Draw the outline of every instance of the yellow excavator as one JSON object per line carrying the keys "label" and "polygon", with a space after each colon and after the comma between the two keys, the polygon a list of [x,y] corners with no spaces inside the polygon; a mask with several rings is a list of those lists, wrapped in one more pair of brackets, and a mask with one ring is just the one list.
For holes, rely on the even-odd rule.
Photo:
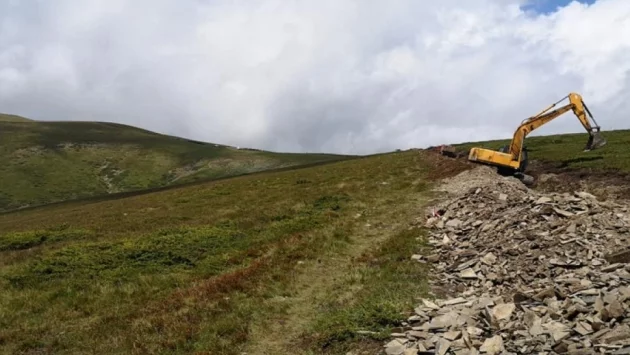
{"label": "yellow excavator", "polygon": [[[524,146],[524,140],[529,133],[570,110],[575,114],[583,126],[589,134],[589,139],[583,151],[590,151],[604,146],[607,142],[600,134],[600,128],[580,95],[576,93],[571,93],[560,100],[546,108],[538,114],[523,121],[516,130],[509,145],[505,145],[497,151],[478,147],[472,148],[469,152],[468,160],[479,163],[494,166],[498,168],[498,172],[502,175],[511,175],[516,177],[527,184],[531,184],[534,178],[525,174],[528,163],[527,149]],[[549,111],[568,97],[569,103],[552,111]],[[591,124],[588,118],[589,116],[594,124]]]}

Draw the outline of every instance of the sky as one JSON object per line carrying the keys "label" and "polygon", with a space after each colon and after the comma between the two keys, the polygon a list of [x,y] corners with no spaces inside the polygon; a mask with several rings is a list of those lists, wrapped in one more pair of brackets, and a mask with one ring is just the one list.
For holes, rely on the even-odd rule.
{"label": "sky", "polygon": [[[630,128],[630,76],[630,0],[567,1],[523,0],[197,0],[180,1],[174,0],[0,0],[0,112],[16,114],[39,120],[92,120],[124,123],[167,134],[223,144],[278,151],[365,154],[443,144],[510,137],[520,122],[574,91],[582,95],[602,130]],[[535,131],[532,135],[583,132],[582,126],[570,112]]]}
{"label": "sky", "polygon": [[[521,6],[522,9],[526,10],[530,10],[535,12],[539,14],[549,14],[555,12],[560,8],[565,7],[573,1],[571,0],[533,0]],[[594,0],[582,0],[581,3],[590,5],[596,2]]]}

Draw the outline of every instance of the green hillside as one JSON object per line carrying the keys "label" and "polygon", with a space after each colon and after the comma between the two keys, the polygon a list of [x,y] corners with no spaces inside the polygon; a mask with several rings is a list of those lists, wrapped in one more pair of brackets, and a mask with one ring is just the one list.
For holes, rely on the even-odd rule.
{"label": "green hillside", "polygon": [[20,116],[0,113],[0,122],[33,122],[33,121],[27,118]]}
{"label": "green hillside", "polygon": [[320,154],[285,154],[241,149],[209,143],[191,141],[120,124],[99,122],[54,122],[32,121],[17,116],[1,115],[0,123],[0,211],[53,202],[119,192],[137,190],[223,177],[292,166],[343,159],[344,156]]}
{"label": "green hillside", "polygon": [[[303,169],[249,175],[126,198],[87,204],[72,202],[0,215],[0,354],[56,354],[97,353],[105,354],[155,353],[186,354],[272,354],[345,353],[346,346],[380,349],[381,341],[426,288],[425,269],[408,257],[423,246],[421,229],[409,227],[422,214],[431,180],[461,171],[467,165],[441,161],[437,155],[419,151],[408,151],[337,162]],[[360,329],[376,333],[359,334]]]}
{"label": "green hillside", "polygon": [[[74,201],[0,215],[0,354],[70,354],[81,353],[136,354],[315,354],[378,353],[393,331],[410,315],[419,298],[427,295],[427,266],[409,258],[413,253],[429,253],[422,228],[427,206],[432,200],[431,183],[477,165],[420,149],[339,161],[301,169],[268,172],[199,183],[136,196],[99,201]],[[588,153],[602,158],[587,160],[581,151],[586,137],[582,135],[532,137],[527,141],[536,162],[546,161],[550,169],[627,170],[630,160],[626,150],[630,131],[604,132],[610,143],[602,150]],[[119,126],[90,124],[94,130]],[[495,148],[501,141],[480,144]],[[153,134],[133,129],[136,135]]]}

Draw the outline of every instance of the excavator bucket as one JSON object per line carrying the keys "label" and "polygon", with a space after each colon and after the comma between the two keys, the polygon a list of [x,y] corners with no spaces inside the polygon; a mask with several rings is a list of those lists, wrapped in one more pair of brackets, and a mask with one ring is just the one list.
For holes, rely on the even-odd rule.
{"label": "excavator bucket", "polygon": [[601,136],[599,132],[591,132],[589,139],[584,150],[585,151],[589,151],[597,149],[602,147],[607,144],[607,141]]}

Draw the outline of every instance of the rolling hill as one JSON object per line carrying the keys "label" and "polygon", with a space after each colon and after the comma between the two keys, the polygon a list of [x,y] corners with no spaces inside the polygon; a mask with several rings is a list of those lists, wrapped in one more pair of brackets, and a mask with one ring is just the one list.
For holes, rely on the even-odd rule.
{"label": "rolling hill", "polygon": [[20,116],[16,115],[4,114],[0,113],[0,122],[34,122],[33,120]]}
{"label": "rolling hill", "polygon": [[[445,157],[423,150],[411,150],[339,161],[308,168],[266,172],[206,182],[133,196],[99,201],[73,201],[0,215],[0,353],[28,354],[39,353],[68,354],[90,352],[114,354],[184,353],[213,354],[302,354],[376,353],[389,336],[412,312],[420,297],[427,297],[427,266],[411,259],[410,254],[432,252],[424,237],[425,209],[436,196],[430,190],[436,180],[476,166],[468,162]],[[582,183],[605,177],[607,171],[629,172],[630,158],[626,151],[630,131],[606,132],[609,145],[586,160],[580,150],[586,136],[575,135],[536,137],[527,141],[538,169],[548,163],[566,185],[566,176],[586,169],[593,174],[580,177]],[[494,148],[498,142],[474,143]]]}
{"label": "rolling hill", "polygon": [[[409,222],[418,216],[428,196],[429,181],[461,171],[466,165],[436,161],[440,157],[415,150],[347,160],[308,168],[255,174],[186,186],[125,198],[90,203],[70,202],[0,215],[0,353],[45,353],[66,354],[88,352],[115,354],[142,353],[269,354],[297,353],[341,348],[357,339],[355,331],[364,327],[384,334],[367,338],[381,339],[396,322],[401,312],[423,288],[424,271],[408,258],[409,251],[422,245],[418,229],[409,229]],[[297,350],[294,340],[303,342]]]}
{"label": "rolling hill", "polygon": [[140,190],[210,179],[221,178],[266,170],[345,159],[347,156],[322,154],[288,154],[236,148],[222,145],[188,140],[160,134],[126,125],[102,122],[58,122],[36,121],[13,115],[0,115],[0,207],[0,211],[15,209],[72,199],[83,198],[121,192]]}

